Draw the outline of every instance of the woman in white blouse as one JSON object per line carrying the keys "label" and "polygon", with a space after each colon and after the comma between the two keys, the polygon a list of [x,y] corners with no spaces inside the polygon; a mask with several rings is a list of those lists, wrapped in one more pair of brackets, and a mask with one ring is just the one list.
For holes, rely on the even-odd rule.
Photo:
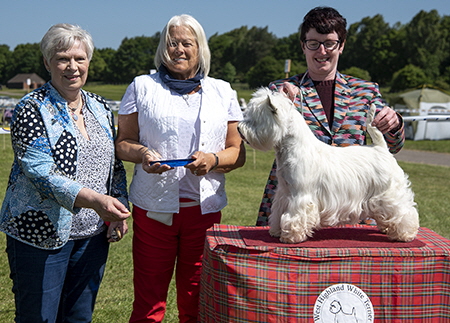
{"label": "woman in white blouse", "polygon": [[[116,147],[119,158],[136,164],[133,178],[130,188],[130,200],[133,204],[134,233],[133,246],[135,298],[130,322],[161,322],[165,312],[167,292],[174,268],[176,271],[177,295],[180,322],[197,322],[199,284],[203,249],[206,230],[221,219],[221,211],[227,204],[224,173],[245,165],[245,150],[237,129],[237,123],[243,118],[235,92],[227,82],[208,77],[210,62],[210,53],[203,27],[190,15],[182,15],[171,18],[162,32],[155,59],[158,73],[136,77],[126,91],[119,112],[119,127]],[[180,167],[173,167],[167,160],[191,159]]]}

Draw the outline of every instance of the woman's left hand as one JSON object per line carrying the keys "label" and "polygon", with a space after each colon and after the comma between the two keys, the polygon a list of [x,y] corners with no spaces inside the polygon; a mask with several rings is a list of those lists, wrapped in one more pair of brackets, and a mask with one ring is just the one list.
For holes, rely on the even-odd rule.
{"label": "woman's left hand", "polygon": [[124,235],[128,233],[128,226],[126,220],[122,220],[124,221],[110,222],[107,233],[108,242],[115,242],[120,241],[123,237]]}
{"label": "woman's left hand", "polygon": [[216,157],[211,153],[205,153],[200,151],[197,151],[190,157],[196,160],[193,161],[184,167],[188,169],[196,176],[200,176],[205,175],[215,166],[216,162]]}
{"label": "woman's left hand", "polygon": [[389,107],[385,106],[382,110],[378,112],[376,116],[372,122],[372,125],[378,129],[384,134],[393,130],[398,130],[400,123],[399,117],[395,111]]}
{"label": "woman's left hand", "polygon": [[200,176],[205,175],[213,170],[218,173],[226,173],[244,165],[246,158],[245,146],[237,129],[238,121],[228,121],[227,134],[225,144],[225,149],[217,152],[215,154],[198,151],[190,156],[196,160],[184,167],[190,170],[193,175]]}

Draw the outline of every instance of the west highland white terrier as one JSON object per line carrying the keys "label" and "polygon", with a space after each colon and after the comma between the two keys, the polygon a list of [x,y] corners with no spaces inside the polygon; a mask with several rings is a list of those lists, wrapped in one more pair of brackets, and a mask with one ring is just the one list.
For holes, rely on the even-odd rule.
{"label": "west highland white terrier", "polygon": [[371,106],[367,118],[367,128],[374,146],[362,146],[336,147],[325,144],[317,139],[307,125],[302,115],[284,94],[262,88],[255,92],[246,109],[244,120],[240,122],[238,127],[242,137],[253,148],[264,151],[274,149],[276,156],[278,185],[273,201],[271,213],[269,217],[269,233],[284,243],[298,243],[312,236],[314,231],[321,228],[349,224],[356,224],[369,217],[375,220],[380,231],[385,232],[391,240],[410,241],[415,238],[419,228],[419,218],[409,180],[389,150],[381,132],[370,124],[375,115],[375,105]]}

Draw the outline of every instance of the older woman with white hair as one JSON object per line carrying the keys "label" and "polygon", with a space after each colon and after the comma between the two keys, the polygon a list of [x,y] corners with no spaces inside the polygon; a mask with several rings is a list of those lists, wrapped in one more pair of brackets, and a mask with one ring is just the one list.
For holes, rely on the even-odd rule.
{"label": "older woman with white hair", "polygon": [[[125,219],[129,216],[127,196],[125,171],[121,161],[115,158],[113,114],[102,97],[82,90],[87,78],[89,65],[94,48],[91,36],[80,27],[68,24],[58,24],[51,27],[40,42],[45,65],[52,79],[42,87],[26,95],[16,106],[11,120],[11,134],[14,160],[0,216],[0,230],[7,234],[7,249],[16,308],[15,322],[91,322],[96,297],[103,275],[107,258],[109,243],[120,239],[127,231]],[[105,222],[109,222],[109,229]]]}
{"label": "older woman with white hair", "polygon": [[221,219],[221,211],[227,204],[224,173],[244,165],[245,159],[245,150],[237,129],[237,124],[242,116],[235,92],[227,82],[208,77],[210,62],[210,53],[204,30],[194,18],[188,15],[181,15],[172,17],[163,30],[155,58],[155,66],[159,69],[156,74],[137,76],[126,91],[119,110],[119,127],[116,147],[119,158],[136,163],[133,179],[130,188],[130,200],[133,204],[134,233],[133,246],[135,298],[130,322],[161,322],[165,313],[167,293],[174,269],[176,273],[177,299],[180,322],[197,322],[200,271],[206,230]]}

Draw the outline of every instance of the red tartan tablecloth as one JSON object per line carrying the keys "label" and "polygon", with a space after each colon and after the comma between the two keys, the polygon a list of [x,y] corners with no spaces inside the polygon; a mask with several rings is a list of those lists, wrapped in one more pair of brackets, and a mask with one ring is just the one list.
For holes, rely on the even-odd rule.
{"label": "red tartan tablecloth", "polygon": [[[278,245],[263,240],[260,246],[254,243],[255,236],[263,236],[269,228],[216,225],[207,232],[201,283],[200,306],[200,322],[343,322],[450,322],[450,241],[426,228],[421,228],[417,239],[410,244],[391,242],[392,246],[374,247],[361,247],[356,240],[353,248],[339,242],[342,238],[321,239],[320,245],[309,244],[305,247]],[[373,227],[356,226],[339,229],[348,231],[343,236],[353,236],[352,232],[359,232],[359,240],[369,240],[360,229],[367,229],[367,237],[375,233]],[[330,240],[328,247],[323,245],[324,240]]]}

